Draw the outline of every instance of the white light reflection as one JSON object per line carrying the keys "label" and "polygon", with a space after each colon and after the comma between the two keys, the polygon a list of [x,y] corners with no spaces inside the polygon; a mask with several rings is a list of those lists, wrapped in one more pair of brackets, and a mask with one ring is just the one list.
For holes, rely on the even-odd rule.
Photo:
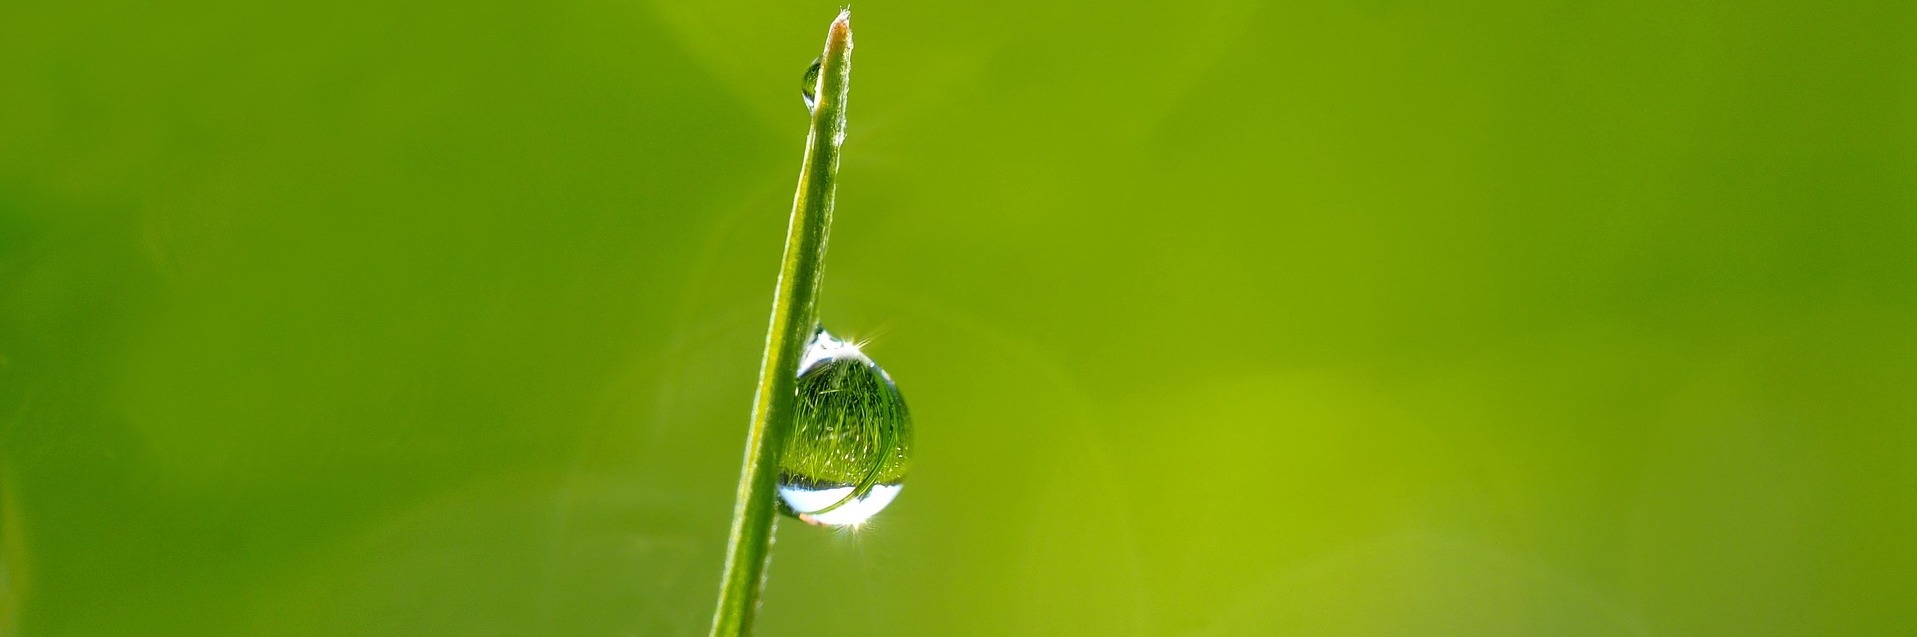
{"label": "white light reflection", "polygon": [[799,519],[810,524],[825,526],[856,526],[863,523],[887,506],[898,494],[903,485],[875,485],[865,496],[823,513],[817,514],[806,513],[828,507],[839,501],[852,492],[853,487],[849,486],[824,489],[810,489],[794,486],[780,487],[779,494],[789,508],[799,513]]}

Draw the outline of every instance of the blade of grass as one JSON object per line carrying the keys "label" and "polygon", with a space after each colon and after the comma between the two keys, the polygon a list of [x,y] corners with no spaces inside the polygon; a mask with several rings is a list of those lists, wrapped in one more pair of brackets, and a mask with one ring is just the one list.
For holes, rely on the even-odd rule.
{"label": "blade of grass", "polygon": [[749,634],[763,587],[776,516],[775,493],[780,454],[791,431],[799,361],[816,325],[816,303],[835,196],[835,180],[845,127],[852,43],[848,11],[842,11],[830,26],[821,61],[821,85],[813,112],[771,317],[736,500],[719,598],[710,635],[714,637],[738,637]]}

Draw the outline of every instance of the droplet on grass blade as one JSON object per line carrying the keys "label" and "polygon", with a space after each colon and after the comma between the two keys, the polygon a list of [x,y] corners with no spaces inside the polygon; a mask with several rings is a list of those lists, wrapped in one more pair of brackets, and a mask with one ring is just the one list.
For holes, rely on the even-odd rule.
{"label": "droplet on grass blade", "polygon": [[802,97],[809,112],[816,107],[817,94],[820,89],[820,78],[822,66],[822,58],[815,58],[805,71],[802,80]]}
{"label": "droplet on grass blade", "polygon": [[883,509],[897,496],[910,465],[912,434],[910,415],[893,379],[854,344],[842,341],[820,328],[810,343],[800,365],[793,428],[781,458],[779,488],[781,511],[814,525],[858,525]]}

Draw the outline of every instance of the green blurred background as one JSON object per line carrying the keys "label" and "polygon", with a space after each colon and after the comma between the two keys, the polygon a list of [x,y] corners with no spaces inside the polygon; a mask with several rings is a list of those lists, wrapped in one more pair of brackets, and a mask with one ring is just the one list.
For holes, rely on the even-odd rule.
{"label": "green blurred background", "polygon": [[[760,635],[1892,635],[1917,626],[1917,9],[1911,2],[1340,2],[931,3],[860,1],[851,120],[822,312],[833,331],[864,339],[905,389],[919,425],[915,471],[898,503],[858,534],[781,523]],[[0,632],[9,635],[702,635],[711,612],[765,323],[805,130],[798,81],[837,4],[607,0],[471,3],[22,1],[0,4]]]}

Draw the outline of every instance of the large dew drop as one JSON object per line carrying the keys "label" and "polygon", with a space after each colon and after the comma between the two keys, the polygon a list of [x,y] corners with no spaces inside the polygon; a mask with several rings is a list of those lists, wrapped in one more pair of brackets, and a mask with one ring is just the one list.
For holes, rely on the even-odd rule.
{"label": "large dew drop", "polygon": [[816,332],[800,364],[794,428],[782,454],[779,481],[780,510],[813,525],[859,525],[891,503],[902,487],[901,483],[909,469],[912,438],[911,420],[903,398],[891,378],[853,343],[841,341],[821,328]]}
{"label": "large dew drop", "polygon": [[807,68],[802,79],[802,97],[808,112],[816,107],[817,94],[820,89],[820,78],[822,66],[822,58],[815,58]]}

